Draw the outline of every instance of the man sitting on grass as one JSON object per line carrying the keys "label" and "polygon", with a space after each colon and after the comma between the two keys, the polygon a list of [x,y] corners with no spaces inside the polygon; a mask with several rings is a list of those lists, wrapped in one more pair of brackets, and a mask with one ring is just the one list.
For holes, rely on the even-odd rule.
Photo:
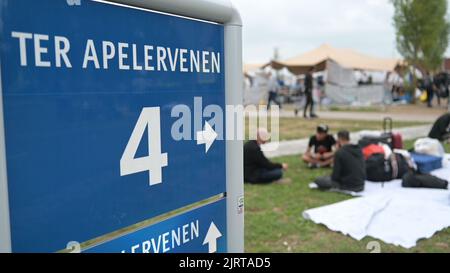
{"label": "man sitting on grass", "polygon": [[260,128],[257,134],[257,140],[252,140],[248,142],[244,145],[244,177],[245,181],[249,183],[260,184],[266,184],[274,182],[281,184],[286,184],[290,183],[290,179],[282,179],[283,175],[283,171],[288,170],[288,165],[285,163],[282,164],[278,163],[274,163],[267,159],[263,153],[260,146],[264,144],[269,140],[270,136],[266,129]]}
{"label": "man sitting on grass", "polygon": [[308,163],[309,168],[320,168],[332,166],[333,162],[334,153],[333,149],[336,145],[336,141],[333,136],[328,134],[329,129],[327,125],[318,125],[316,135],[312,136],[310,139],[307,151],[303,156],[304,162]]}
{"label": "man sitting on grass", "polygon": [[361,148],[357,145],[352,145],[350,142],[350,133],[347,131],[340,131],[338,134],[338,149],[334,158],[334,165],[332,175],[331,177],[323,177],[316,179],[315,184],[321,189],[327,190],[334,189],[356,192],[360,192],[364,190],[364,186],[366,178],[365,163]]}

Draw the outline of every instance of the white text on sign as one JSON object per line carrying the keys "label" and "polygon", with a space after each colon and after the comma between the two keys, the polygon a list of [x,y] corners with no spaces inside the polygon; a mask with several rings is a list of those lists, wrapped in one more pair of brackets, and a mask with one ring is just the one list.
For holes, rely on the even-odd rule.
{"label": "white text on sign", "polygon": [[[196,50],[184,48],[175,48],[148,44],[140,45],[133,43],[105,41],[96,41],[89,39],[83,44],[81,48],[76,47],[72,49],[73,45],[67,37],[61,36],[50,37],[50,35],[21,32],[12,32],[11,37],[17,39],[20,52],[20,65],[24,67],[30,66],[41,67],[72,68],[71,50],[82,50],[84,57],[81,63],[83,69],[93,68],[99,70],[117,69],[121,70],[169,72],[196,73],[221,73],[221,56],[219,52],[203,50]],[[32,63],[28,55],[28,46],[33,47],[34,56],[34,60]],[[113,69],[112,64],[118,65]],[[49,52],[52,48],[55,52]]]}

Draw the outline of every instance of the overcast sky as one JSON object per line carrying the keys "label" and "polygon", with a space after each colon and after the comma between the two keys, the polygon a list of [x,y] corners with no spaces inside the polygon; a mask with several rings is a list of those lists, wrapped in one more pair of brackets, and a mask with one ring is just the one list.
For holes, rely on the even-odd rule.
{"label": "overcast sky", "polygon": [[281,59],[289,58],[326,43],[336,47],[352,48],[358,51],[380,57],[399,57],[395,45],[395,32],[392,22],[392,18],[394,10],[389,0],[232,0],[240,11],[244,24],[244,62],[251,63],[260,63],[268,61],[273,55],[275,46],[279,49]]}

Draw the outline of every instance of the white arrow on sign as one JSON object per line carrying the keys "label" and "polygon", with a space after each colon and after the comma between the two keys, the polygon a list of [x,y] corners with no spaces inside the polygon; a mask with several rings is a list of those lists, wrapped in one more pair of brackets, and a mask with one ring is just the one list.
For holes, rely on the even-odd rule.
{"label": "white arrow on sign", "polygon": [[209,253],[215,253],[217,250],[217,239],[223,236],[222,235],[221,233],[213,222],[211,222],[211,224],[209,228],[206,236],[204,240],[203,245],[208,244],[209,249]]}
{"label": "white arrow on sign", "polygon": [[205,149],[206,149],[205,153],[207,153],[214,142],[217,139],[218,135],[207,121],[205,124],[204,131],[201,131],[197,132],[197,145],[201,145],[205,144]]}

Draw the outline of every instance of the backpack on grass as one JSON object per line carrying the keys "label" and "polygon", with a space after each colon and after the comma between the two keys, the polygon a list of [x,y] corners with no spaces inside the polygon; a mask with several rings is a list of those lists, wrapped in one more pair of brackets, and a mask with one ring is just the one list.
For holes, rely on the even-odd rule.
{"label": "backpack on grass", "polygon": [[383,154],[375,154],[369,157],[366,161],[366,170],[367,180],[373,182],[387,182],[393,180],[402,178],[409,170],[409,165],[406,159],[402,155],[393,153],[387,160]]}

